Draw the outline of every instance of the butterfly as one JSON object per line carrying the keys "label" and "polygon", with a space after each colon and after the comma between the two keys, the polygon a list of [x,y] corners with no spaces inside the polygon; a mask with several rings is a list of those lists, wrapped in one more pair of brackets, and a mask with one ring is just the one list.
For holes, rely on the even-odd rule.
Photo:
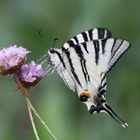
{"label": "butterfly", "polygon": [[113,110],[107,102],[105,96],[107,92],[107,83],[106,78],[108,73],[115,65],[121,57],[131,46],[129,42],[125,40],[112,37],[111,33],[108,29],[102,28],[94,28],[83,32],[75,36],[65,43],[60,49],[56,48],[50,48],[48,51],[48,62],[53,68],[53,70],[56,70],[65,83],[72,91],[77,93],[80,100],[86,105],[89,112],[91,114],[103,112],[107,113],[125,128],[128,124],[121,119]]}

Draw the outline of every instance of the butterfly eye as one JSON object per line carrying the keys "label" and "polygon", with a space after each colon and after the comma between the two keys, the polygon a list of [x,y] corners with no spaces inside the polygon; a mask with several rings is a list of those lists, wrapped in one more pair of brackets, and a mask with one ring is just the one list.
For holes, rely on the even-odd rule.
{"label": "butterfly eye", "polygon": [[55,50],[52,48],[50,48],[49,51],[51,53],[55,53]]}

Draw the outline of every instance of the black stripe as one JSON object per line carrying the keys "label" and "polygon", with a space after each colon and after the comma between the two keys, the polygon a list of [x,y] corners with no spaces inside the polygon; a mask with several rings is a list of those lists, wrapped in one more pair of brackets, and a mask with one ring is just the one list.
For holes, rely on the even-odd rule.
{"label": "black stripe", "polygon": [[89,113],[92,114],[96,111],[97,111],[97,108],[93,105],[92,104],[89,110]]}
{"label": "black stripe", "polygon": [[111,71],[112,69],[119,60],[124,54],[131,46],[131,44],[129,44],[128,48],[123,52],[113,64],[112,66],[111,64],[111,66],[107,72]]}
{"label": "black stripe", "polygon": [[[110,62],[113,58],[116,53],[123,43],[124,41],[123,39],[122,41],[118,47],[114,52],[111,58],[110,59],[109,64]],[[114,45],[114,44],[113,43],[113,45]]]}
{"label": "black stripe", "polygon": [[107,85],[106,81],[102,86],[102,88],[105,88],[106,84]]}
{"label": "black stripe", "polygon": [[101,72],[100,75],[101,76],[105,73],[103,72]]}
{"label": "black stripe", "polygon": [[[82,71],[84,75],[86,82],[88,81],[86,80],[90,81],[90,79],[87,69],[86,65],[86,61],[83,56],[83,53],[80,47],[82,46],[78,46],[74,48],[76,49],[75,50],[79,57],[80,57],[80,61],[82,69]],[[80,55],[79,56],[79,54],[80,54]]]}
{"label": "black stripe", "polygon": [[104,38],[107,38],[105,39],[110,38],[112,37],[112,33],[107,29],[105,29],[106,34],[104,34]]}
{"label": "black stripe", "polygon": [[99,91],[100,95],[102,95],[107,92],[106,89],[102,89]]}
{"label": "black stripe", "polygon": [[[102,77],[101,82],[100,84],[101,86],[98,88],[98,91],[99,91],[100,95],[103,95],[106,91],[105,87],[107,84],[106,82],[103,84],[103,82],[106,77],[106,74],[104,74],[104,76]],[[103,84],[103,85],[102,84]]]}
{"label": "black stripe", "polygon": [[79,43],[77,36],[74,36],[73,38],[76,42],[76,44],[80,44]]}
{"label": "black stripe", "polygon": [[62,51],[65,52],[66,50],[64,46],[62,46]]}
{"label": "black stripe", "polygon": [[94,40],[93,42],[95,50],[95,62],[98,66],[99,54],[99,44],[98,40]]}
{"label": "black stripe", "polygon": [[98,89],[98,93],[99,91],[100,95],[102,95],[107,92],[106,91],[105,87],[100,86]]}
{"label": "black stripe", "polygon": [[83,45],[83,47],[88,54],[89,52],[87,48],[87,43],[85,42],[81,45]]}
{"label": "black stripe", "polygon": [[103,81],[106,77],[106,74],[104,74],[103,78],[101,80],[101,86]]}
{"label": "black stripe", "polygon": [[71,40],[67,41],[67,42],[70,46],[74,46],[75,45],[73,41]]}
{"label": "black stripe", "polygon": [[101,89],[106,88],[104,87],[108,84],[105,82],[104,84],[99,86],[98,90],[100,91]]}
{"label": "black stripe", "polygon": [[87,76],[85,72],[86,66],[86,64],[84,67],[83,63],[84,65],[83,61],[85,61],[83,55],[83,53],[80,47],[80,45],[75,47],[74,48],[76,52],[76,53],[80,59],[80,62],[83,74],[84,74],[84,77],[87,83]]}
{"label": "black stripe", "polygon": [[66,68],[65,64],[59,52],[55,51],[55,52],[58,56],[64,68]]}
{"label": "black stripe", "polygon": [[75,72],[72,62],[70,55],[70,53],[71,52],[67,51],[65,52],[68,59],[69,63],[71,67],[71,71],[78,84],[81,86],[81,84],[77,75]]}
{"label": "black stripe", "polygon": [[105,86],[107,85],[106,81],[103,85],[99,86],[98,90],[101,96],[102,95],[105,93],[106,93],[106,87]]}
{"label": "black stripe", "polygon": [[93,40],[93,29],[90,29],[88,32],[90,40]]}
{"label": "black stripe", "polygon": [[100,28],[96,29],[98,30],[98,39],[103,39],[104,38],[105,30],[106,29]]}
{"label": "black stripe", "polygon": [[90,83],[90,77],[87,70],[86,64],[86,60],[84,60],[83,63],[85,69],[86,75],[86,80],[87,78]]}
{"label": "black stripe", "polygon": [[[112,46],[111,53],[113,52],[114,47],[116,43],[116,39],[114,37],[114,41]],[[121,41],[120,45],[122,43]]]}
{"label": "black stripe", "polygon": [[83,63],[85,60],[80,59],[81,67],[82,67],[82,71],[84,75],[85,80],[87,83],[87,76],[85,72],[84,65],[83,64],[85,63]]}
{"label": "black stripe", "polygon": [[82,59],[83,57],[83,53],[80,47],[82,46],[79,45],[73,48],[75,49],[75,50],[79,57],[79,54]]}
{"label": "black stripe", "polygon": [[82,32],[83,37],[85,42],[89,41],[88,40],[87,34],[84,32]]}
{"label": "black stripe", "polygon": [[105,52],[105,48],[106,40],[105,39],[101,41],[102,45],[102,54],[106,53]]}

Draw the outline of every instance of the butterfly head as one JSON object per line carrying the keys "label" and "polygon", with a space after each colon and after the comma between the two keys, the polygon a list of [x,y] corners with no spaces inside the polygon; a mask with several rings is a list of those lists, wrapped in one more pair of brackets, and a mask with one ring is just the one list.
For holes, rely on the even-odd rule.
{"label": "butterfly head", "polygon": [[48,51],[49,58],[51,65],[53,65],[56,69],[61,63],[61,57],[62,59],[61,54],[62,53],[60,49],[54,48],[50,48]]}

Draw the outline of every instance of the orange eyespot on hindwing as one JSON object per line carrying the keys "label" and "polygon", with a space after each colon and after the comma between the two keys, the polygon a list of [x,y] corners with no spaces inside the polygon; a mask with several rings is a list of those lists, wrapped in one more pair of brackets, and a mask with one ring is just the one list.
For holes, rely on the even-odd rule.
{"label": "orange eyespot on hindwing", "polygon": [[89,97],[90,99],[91,95],[89,92],[83,91],[85,92],[80,93],[80,99],[82,102],[86,102]]}

